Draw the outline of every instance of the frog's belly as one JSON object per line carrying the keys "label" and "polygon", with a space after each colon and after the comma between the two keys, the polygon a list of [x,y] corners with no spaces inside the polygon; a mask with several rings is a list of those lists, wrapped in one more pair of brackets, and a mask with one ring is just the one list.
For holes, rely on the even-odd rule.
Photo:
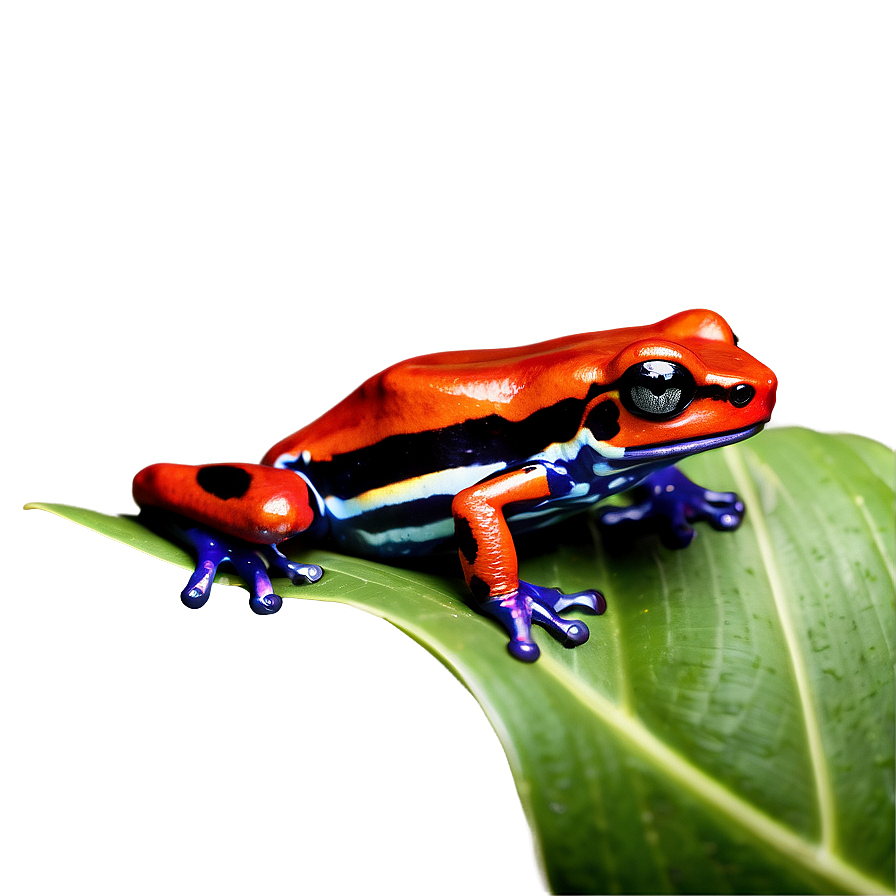
{"label": "frog's belly", "polygon": [[[454,522],[451,509],[454,496],[462,490],[506,469],[505,463],[489,466],[476,466],[440,471],[389,485],[349,499],[330,497],[321,500],[329,523],[330,536],[338,548],[350,553],[383,558],[417,557],[454,550]],[[611,493],[629,488],[643,476],[639,473],[599,468],[589,462],[588,477],[579,481],[573,476],[569,495],[540,502],[523,502],[505,507],[505,516],[512,533],[523,533],[554,524],[586,509]]]}

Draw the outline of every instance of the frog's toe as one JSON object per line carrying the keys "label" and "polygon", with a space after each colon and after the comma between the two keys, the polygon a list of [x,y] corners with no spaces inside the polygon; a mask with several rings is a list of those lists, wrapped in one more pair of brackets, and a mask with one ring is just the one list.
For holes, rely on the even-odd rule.
{"label": "frog's toe", "polygon": [[697,533],[691,524],[700,521],[709,523],[711,527],[719,531],[731,531],[739,527],[744,517],[745,508],[737,495],[731,492],[715,492],[693,485],[686,495],[686,499],[672,504],[667,509],[668,528],[659,532],[665,545],[672,548],[680,548],[688,546]]}
{"label": "frog's toe", "polygon": [[524,662],[534,662],[540,657],[540,650],[537,644],[531,640],[525,640],[521,638],[514,638],[508,644],[508,650],[515,658]]}
{"label": "frog's toe", "polygon": [[199,609],[207,603],[218,567],[228,556],[218,540],[210,538],[200,539],[198,544],[194,544],[197,556],[196,565],[187,585],[181,593],[181,602],[190,609]]}
{"label": "frog's toe", "polygon": [[249,607],[256,615],[271,615],[279,611],[282,606],[282,598],[274,592],[268,572],[268,568],[263,558],[264,550],[259,551],[255,545],[231,545],[228,554],[228,559],[250,590]]}
{"label": "frog's toe", "polygon": [[181,593],[181,602],[190,609],[198,609],[206,604],[210,595],[211,581],[214,577],[213,571],[210,577],[204,569],[197,567],[194,571],[187,585]]}
{"label": "frog's toe", "polygon": [[[574,647],[586,642],[590,635],[588,627],[582,622],[578,620],[565,620],[556,613],[551,602],[551,598],[545,599],[538,596],[532,596],[532,622],[541,626],[546,630],[565,647]],[[525,589],[538,592],[554,592],[556,589],[543,589],[521,582],[521,590]]]}
{"label": "frog's toe", "polygon": [[575,620],[569,625],[566,631],[566,638],[562,645],[569,647],[574,647],[585,643],[590,638],[590,631],[587,625],[580,621]]}
{"label": "frog's toe", "polygon": [[319,565],[313,564],[291,564],[294,568],[294,574],[291,578],[292,584],[311,584],[320,580],[323,574],[323,569]]}
{"label": "frog's toe", "polygon": [[607,610],[607,603],[603,594],[599,591],[591,589],[570,594],[566,594],[556,589],[541,589],[542,592],[549,591],[555,595],[551,607],[559,613],[571,608],[577,608],[596,615],[601,615]]}
{"label": "frog's toe", "polygon": [[261,551],[267,562],[269,570],[280,573],[296,585],[310,584],[319,581],[323,574],[323,569],[319,565],[303,563],[289,560],[276,545],[261,545]]}
{"label": "frog's toe", "polygon": [[542,606],[559,613],[571,608],[578,608],[596,615],[602,615],[606,610],[607,606],[605,598],[601,592],[593,589],[567,594],[555,588],[535,585],[521,581],[520,590]]}
{"label": "frog's toe", "polygon": [[541,654],[531,635],[531,627],[533,623],[542,627],[565,647],[571,648],[586,642],[590,636],[589,627],[579,620],[567,620],[560,617],[557,611],[571,607],[581,607],[597,613],[603,612],[607,604],[599,592],[589,591],[566,596],[556,589],[538,586],[520,580],[518,592],[487,601],[481,606],[484,611],[498,620],[512,636],[507,648],[515,658],[532,663]]}
{"label": "frog's toe", "polygon": [[709,522],[712,527],[721,531],[728,531],[736,529],[742,522],[745,512],[745,506],[736,493],[705,490],[698,505],[698,511],[701,518]]}
{"label": "frog's toe", "polygon": [[249,600],[249,605],[253,612],[259,615],[270,615],[279,611],[282,606],[282,597],[272,592],[265,594],[253,594]]}
{"label": "frog's toe", "polygon": [[590,638],[590,630],[586,624],[578,620],[564,620],[548,609],[536,603],[533,607],[532,621],[544,628],[565,647],[570,648],[583,644]]}

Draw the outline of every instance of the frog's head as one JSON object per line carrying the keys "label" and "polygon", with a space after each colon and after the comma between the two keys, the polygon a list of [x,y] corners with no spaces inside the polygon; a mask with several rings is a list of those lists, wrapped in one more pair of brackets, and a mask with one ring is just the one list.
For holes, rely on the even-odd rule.
{"label": "frog's head", "polygon": [[722,317],[711,311],[695,310],[680,313],[652,326],[628,330],[629,339],[608,363],[605,376],[612,389],[600,397],[618,405],[618,432],[607,440],[611,446],[623,448],[626,462],[689,454],[733,442],[757,433],[769,419],[775,402],[777,380],[773,372],[739,347],[732,330]]}

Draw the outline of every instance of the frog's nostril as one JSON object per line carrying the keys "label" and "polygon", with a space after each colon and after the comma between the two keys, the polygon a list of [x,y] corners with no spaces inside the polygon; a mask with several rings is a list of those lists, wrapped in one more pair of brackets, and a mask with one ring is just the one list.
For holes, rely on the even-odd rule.
{"label": "frog's nostril", "polygon": [[750,403],[756,394],[755,388],[745,383],[741,383],[731,388],[729,395],[730,402],[736,407],[740,408],[744,407]]}

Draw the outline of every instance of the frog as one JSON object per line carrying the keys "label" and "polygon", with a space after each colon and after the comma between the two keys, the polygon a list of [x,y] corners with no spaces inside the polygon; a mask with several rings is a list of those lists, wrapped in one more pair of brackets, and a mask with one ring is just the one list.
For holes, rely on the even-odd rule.
{"label": "frog", "polygon": [[[608,601],[596,587],[573,593],[519,579],[516,541],[576,515],[591,511],[603,532],[635,537],[646,531],[658,533],[668,548],[687,547],[701,521],[722,532],[738,528],[746,510],[737,494],[698,487],[675,466],[682,458],[749,439],[769,423],[778,383],[772,370],[743,350],[725,318],[705,308],[679,312],[653,324],[582,333],[510,348],[447,351],[413,357],[373,375],[326,413],[273,446],[258,463],[152,464],[135,475],[132,493],[146,524],[164,530],[190,548],[197,562],[180,599],[191,609],[206,604],[218,567],[228,564],[246,584],[251,610],[260,615],[274,614],[283,604],[270,579],[284,576],[296,585],[314,585],[325,573],[319,565],[288,559],[283,544],[327,544],[339,552],[397,564],[456,554],[471,606],[503,627],[510,655],[526,663],[537,660],[541,652],[532,632],[537,625],[567,649],[585,645],[591,632],[579,615],[602,615]],[[624,493],[632,500],[623,505],[605,500]]]}

